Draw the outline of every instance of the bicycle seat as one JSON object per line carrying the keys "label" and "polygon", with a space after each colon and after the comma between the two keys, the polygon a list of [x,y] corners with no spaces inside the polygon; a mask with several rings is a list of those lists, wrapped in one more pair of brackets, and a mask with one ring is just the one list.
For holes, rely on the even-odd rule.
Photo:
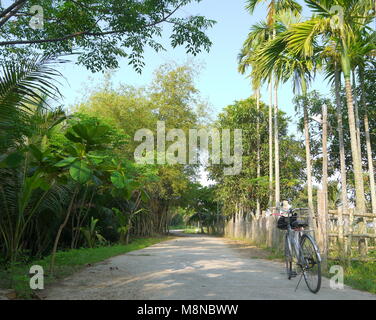
{"label": "bicycle seat", "polygon": [[291,227],[294,228],[308,227],[308,225],[305,221],[297,220],[295,222],[294,220],[291,224]]}

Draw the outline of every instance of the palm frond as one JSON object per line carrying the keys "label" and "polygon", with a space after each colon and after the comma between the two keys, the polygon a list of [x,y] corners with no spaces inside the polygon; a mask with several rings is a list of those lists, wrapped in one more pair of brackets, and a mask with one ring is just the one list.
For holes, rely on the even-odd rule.
{"label": "palm frond", "polygon": [[266,0],[247,0],[246,3],[246,10],[247,10],[251,13],[249,14],[253,14],[255,10],[257,5]]}
{"label": "palm frond", "polygon": [[23,108],[28,109],[28,104],[33,105],[39,101],[44,100],[43,97],[56,98],[61,96],[57,86],[59,84],[57,81],[57,77],[62,76],[61,73],[51,67],[51,63],[62,62],[49,56],[40,56],[36,55],[27,61],[24,61],[4,64],[0,65],[0,112],[5,111],[5,109]]}
{"label": "palm frond", "polygon": [[312,56],[314,51],[315,46],[317,45],[316,40],[317,36],[324,33],[328,30],[330,30],[330,18],[319,18],[315,17],[311,19],[294,25],[293,25],[288,33],[289,33],[288,39],[288,47],[293,53],[297,55],[308,56]]}
{"label": "palm frond", "polygon": [[[56,99],[61,96],[58,87],[57,77],[61,76],[60,72],[52,68],[52,63],[63,63],[64,61],[55,59],[49,56],[41,56],[35,55],[27,61],[11,62],[0,64],[0,130],[1,150],[4,150],[3,146],[12,145],[14,141],[22,139],[22,135],[27,135],[28,125],[33,109],[42,103],[45,104],[48,98]],[[9,134],[10,130],[14,133]]]}
{"label": "palm frond", "polygon": [[319,14],[320,16],[327,17],[331,16],[331,14],[330,9],[335,5],[336,5],[335,1],[327,0],[322,1],[312,0],[305,0],[306,5],[311,9],[313,13]]}
{"label": "palm frond", "polygon": [[276,4],[276,11],[277,15],[279,12],[287,11],[291,11],[296,14],[297,13],[301,13],[302,11],[302,7],[297,1],[291,0],[283,0],[281,1],[277,1]]}

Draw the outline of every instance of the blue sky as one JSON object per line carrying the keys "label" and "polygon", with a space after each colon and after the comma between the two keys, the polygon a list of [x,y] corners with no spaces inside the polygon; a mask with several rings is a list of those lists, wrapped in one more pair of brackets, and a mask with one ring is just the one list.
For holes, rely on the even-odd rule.
{"label": "blue sky", "polygon": [[[207,100],[213,111],[213,116],[217,115],[223,108],[237,100],[245,99],[251,95],[250,80],[237,72],[237,56],[251,26],[259,21],[264,19],[266,15],[266,5],[259,6],[252,17],[245,9],[245,0],[204,0],[199,3],[193,3],[181,9],[178,15],[185,16],[200,14],[218,22],[208,33],[213,45],[209,53],[204,52],[194,58],[186,54],[184,48],[173,49],[169,44],[169,29],[166,27],[161,42],[168,51],[156,53],[151,49],[147,49],[145,53],[145,61],[146,65],[141,75],[137,73],[130,67],[125,59],[120,61],[120,67],[113,76],[113,81],[115,85],[119,83],[140,86],[149,84],[153,76],[153,71],[162,64],[170,62],[184,63],[191,59],[204,66],[196,82],[203,98]],[[64,96],[64,105],[68,106],[83,99],[84,88],[90,88],[101,82],[103,78],[103,73],[94,74],[82,67],[71,63],[65,65],[61,71],[69,83],[60,88]],[[295,113],[292,103],[293,94],[291,84],[286,84],[279,89],[279,107],[293,117]],[[311,87],[325,94],[329,93],[329,85],[319,77]],[[268,94],[265,87],[261,91],[264,103],[268,101]],[[302,15],[309,16],[309,11],[305,9]],[[295,124],[291,123],[290,129],[293,133]]]}

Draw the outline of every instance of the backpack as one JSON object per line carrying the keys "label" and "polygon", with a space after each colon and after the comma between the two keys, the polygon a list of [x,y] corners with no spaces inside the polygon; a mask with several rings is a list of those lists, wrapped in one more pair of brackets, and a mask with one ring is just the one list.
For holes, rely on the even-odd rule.
{"label": "backpack", "polygon": [[[288,218],[284,216],[280,216],[277,222],[277,228],[281,230],[287,230],[288,226]],[[291,216],[290,217],[290,224],[297,220],[297,215],[295,214]]]}

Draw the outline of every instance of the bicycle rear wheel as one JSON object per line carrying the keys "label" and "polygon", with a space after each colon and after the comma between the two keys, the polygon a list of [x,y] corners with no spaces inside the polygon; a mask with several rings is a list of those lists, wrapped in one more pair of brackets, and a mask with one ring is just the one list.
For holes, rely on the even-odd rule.
{"label": "bicycle rear wheel", "polygon": [[309,289],[312,293],[316,293],[320,290],[321,284],[321,265],[319,256],[317,252],[316,247],[311,237],[304,234],[301,239],[300,243],[304,262],[304,265],[302,266],[304,278],[307,285]]}
{"label": "bicycle rear wheel", "polygon": [[286,232],[285,237],[285,260],[286,270],[287,276],[289,280],[292,278],[292,255],[291,248],[288,237],[288,235]]}

